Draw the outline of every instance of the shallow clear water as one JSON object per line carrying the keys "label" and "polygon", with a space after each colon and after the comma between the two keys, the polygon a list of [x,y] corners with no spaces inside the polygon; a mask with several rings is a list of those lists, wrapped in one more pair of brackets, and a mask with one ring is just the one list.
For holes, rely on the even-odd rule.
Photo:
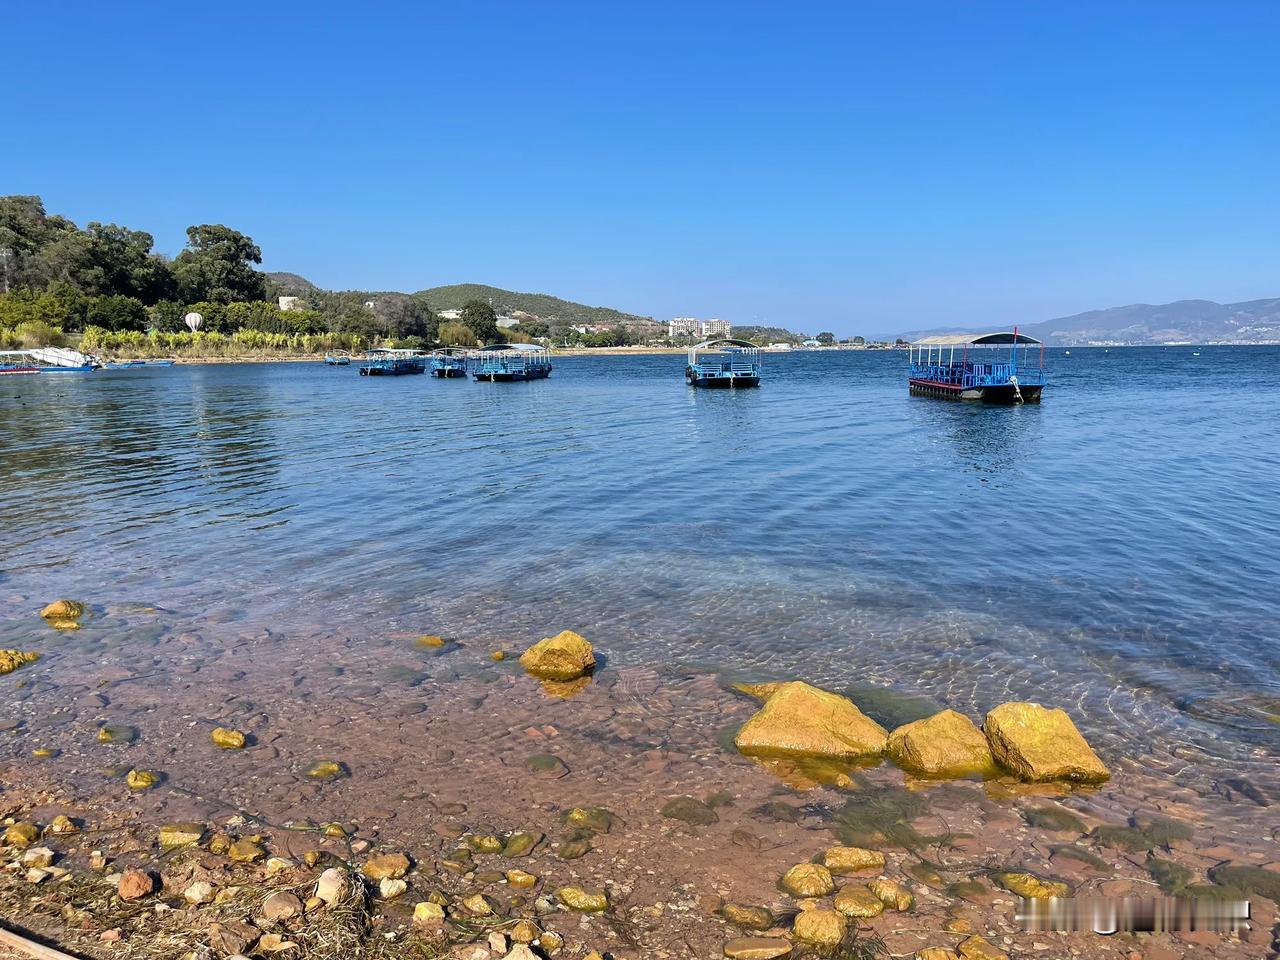
{"label": "shallow clear water", "polygon": [[1042,405],[996,409],[907,396],[901,353],[769,355],[760,391],[694,392],[683,383],[681,356],[559,358],[551,380],[521,385],[416,378],[374,379],[317,364],[217,365],[0,380],[0,645],[27,646],[48,634],[31,615],[44,600],[67,595],[102,605],[141,601],[172,612],[173,631],[272,628],[386,645],[397,631],[433,632],[518,646],[567,627],[589,636],[613,665],[708,666],[755,678],[800,676],[841,689],[892,686],[978,715],[1004,698],[1028,698],[1067,707],[1105,749],[1181,763],[1206,783],[1226,770],[1268,780],[1280,751],[1280,386],[1280,347],[1049,351],[1051,383]]}

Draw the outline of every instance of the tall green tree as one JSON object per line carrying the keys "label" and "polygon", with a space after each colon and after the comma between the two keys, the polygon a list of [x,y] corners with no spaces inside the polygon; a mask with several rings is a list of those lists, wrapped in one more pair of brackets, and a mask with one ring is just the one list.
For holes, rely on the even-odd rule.
{"label": "tall green tree", "polygon": [[496,314],[492,306],[486,300],[474,299],[465,303],[460,316],[460,321],[472,331],[479,340],[488,343],[497,341],[499,337]]}
{"label": "tall green tree", "polygon": [[266,279],[252,266],[262,261],[261,250],[248,236],[223,225],[204,224],[188,227],[188,245],[173,262],[172,269],[180,298],[186,302],[206,301],[224,303],[266,299]]}
{"label": "tall green tree", "polygon": [[820,332],[815,339],[821,344],[825,346],[835,345],[836,339],[833,333],[829,332]]}

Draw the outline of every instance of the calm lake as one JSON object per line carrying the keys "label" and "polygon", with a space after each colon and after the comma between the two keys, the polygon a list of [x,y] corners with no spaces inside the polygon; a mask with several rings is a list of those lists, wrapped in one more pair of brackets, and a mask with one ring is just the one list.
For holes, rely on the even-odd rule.
{"label": "calm lake", "polygon": [[143,603],[170,612],[175,632],[267,626],[290,634],[343,635],[374,647],[399,630],[506,643],[511,650],[567,627],[590,637],[611,665],[644,664],[666,672],[712,667],[734,678],[802,677],[873,703],[883,687],[979,715],[1003,699],[1033,699],[1067,708],[1099,747],[1177,765],[1208,787],[1220,775],[1274,782],[1280,737],[1280,347],[1049,350],[1050,383],[1042,405],[996,409],[907,396],[904,354],[859,352],[768,355],[760,391],[695,393],[682,380],[682,356],[559,358],[549,381],[493,385],[425,377],[371,378],[317,364],[210,365],[6,379],[0,389],[0,647],[39,647],[57,663],[34,609],[60,595],[96,605]]}

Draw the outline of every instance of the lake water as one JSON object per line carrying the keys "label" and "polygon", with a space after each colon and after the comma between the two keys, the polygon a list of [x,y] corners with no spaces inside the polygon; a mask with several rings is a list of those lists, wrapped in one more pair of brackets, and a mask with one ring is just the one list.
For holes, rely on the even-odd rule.
{"label": "lake water", "polygon": [[[4,379],[0,391],[0,645],[28,647],[49,634],[31,614],[45,600],[68,595],[99,605],[150,604],[167,612],[143,657],[182,631],[185,645],[261,625],[317,639],[319,656],[335,636],[373,653],[397,634],[430,632],[517,648],[567,627],[590,637],[613,667],[641,665],[668,672],[710,667],[735,678],[803,677],[875,704],[881,687],[980,715],[1003,699],[1032,699],[1066,707],[1104,752],[1143,756],[1208,788],[1224,774],[1274,783],[1280,735],[1280,347],[1049,350],[1050,384],[1041,405],[997,409],[907,396],[902,353],[851,352],[766,356],[763,388],[735,393],[689,389],[680,356],[559,358],[549,381],[491,385],[426,377],[370,378],[317,364],[211,365]],[[253,668],[277,669],[265,644]]]}

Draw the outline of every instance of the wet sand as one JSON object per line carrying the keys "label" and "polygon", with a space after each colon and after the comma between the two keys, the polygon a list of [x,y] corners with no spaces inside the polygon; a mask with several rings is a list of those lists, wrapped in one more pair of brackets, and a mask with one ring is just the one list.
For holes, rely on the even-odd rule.
{"label": "wet sand", "polygon": [[[200,870],[226,886],[308,888],[325,865],[305,866],[307,851],[325,850],[355,867],[376,852],[405,852],[414,863],[407,894],[375,907],[374,930],[412,943],[411,907],[435,890],[455,901],[479,891],[491,895],[505,916],[529,915],[565,937],[565,958],[596,950],[619,958],[720,956],[725,941],[744,935],[717,912],[723,902],[766,906],[782,919],[798,905],[776,886],[784,871],[843,841],[883,850],[887,867],[845,881],[887,876],[914,892],[914,909],[860,921],[895,957],[981,935],[1012,957],[1257,957],[1266,954],[1276,920],[1274,902],[1254,897],[1254,927],[1238,935],[1207,932],[1110,936],[1021,932],[1014,916],[1017,898],[992,879],[1000,871],[1026,872],[1067,883],[1075,895],[1154,895],[1153,861],[1177,863],[1201,885],[1223,864],[1280,870],[1276,817],[1266,798],[1205,796],[1146,766],[1143,755],[1104,755],[1114,778],[1101,788],[1031,787],[1009,781],[928,783],[912,781],[888,762],[823,785],[797,769],[762,766],[732,750],[731,734],[758,706],[713,672],[610,666],[606,649],[590,682],[551,688],[525,675],[514,658],[527,643],[450,642],[440,649],[420,648],[411,634],[387,638],[393,647],[337,635],[301,634],[227,623],[172,634],[165,613],[134,605],[101,612],[121,628],[116,641],[91,643],[37,625],[35,648],[59,652],[4,678],[4,814],[44,825],[60,813],[84,821],[86,833],[46,839],[64,867],[89,876],[89,850],[102,849],[112,872],[134,864],[166,872],[163,896],[202,937],[211,907],[184,907],[180,890]],[[105,944],[92,920],[69,926],[33,906],[25,916],[13,906],[56,894],[56,883],[32,884],[11,869],[2,875],[6,923],[29,927],[88,956],[121,956],[142,928]],[[294,861],[286,871],[268,879],[261,864],[236,864],[205,850],[157,861],[156,828],[170,821],[198,821],[233,838],[260,834],[266,854]],[[1091,836],[1096,826],[1123,826],[1166,817],[1186,826],[1186,836],[1147,851]],[[545,837],[528,857],[475,852],[460,864],[454,853],[468,837],[518,831]],[[601,915],[573,913],[554,905],[553,890],[568,884],[605,890],[611,907]],[[605,807],[616,819],[608,833],[578,831],[562,819],[573,807]],[[219,750],[209,739],[216,726],[234,727],[250,736],[245,750]],[[677,797],[693,797],[705,823],[691,823],[663,814]],[[137,793],[123,782],[130,768],[159,772],[159,785]],[[514,891],[502,876],[513,866],[541,878],[534,891]],[[342,775],[321,781],[305,775],[316,761],[338,762]],[[343,823],[347,837],[323,837],[318,825]],[[98,741],[105,725],[115,742]]]}

